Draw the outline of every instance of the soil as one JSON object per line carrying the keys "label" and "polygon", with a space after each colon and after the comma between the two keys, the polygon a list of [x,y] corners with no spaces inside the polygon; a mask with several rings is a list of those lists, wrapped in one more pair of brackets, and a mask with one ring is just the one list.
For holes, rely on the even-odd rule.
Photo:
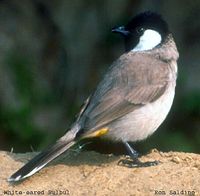
{"label": "soil", "polygon": [[49,165],[33,176],[17,184],[11,184],[6,181],[8,177],[37,153],[16,154],[2,151],[0,153],[0,195],[52,195],[95,196],[118,196],[137,195],[141,196],[162,195],[188,195],[200,195],[200,155],[196,154],[179,152],[171,152],[165,153],[154,150],[152,152],[140,158],[143,161],[150,161],[157,160],[161,162],[159,165],[145,168],[128,168],[118,164],[119,160],[126,159],[128,158],[124,156],[117,156],[110,154],[102,154],[91,151],[83,152],[79,153],[75,152],[70,152],[63,156],[64,158],[58,160]]}

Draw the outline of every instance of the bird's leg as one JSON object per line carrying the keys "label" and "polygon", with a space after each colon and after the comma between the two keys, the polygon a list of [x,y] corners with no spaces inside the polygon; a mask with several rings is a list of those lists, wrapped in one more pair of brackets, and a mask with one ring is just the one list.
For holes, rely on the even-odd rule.
{"label": "bird's leg", "polygon": [[160,162],[156,161],[148,162],[142,162],[138,159],[139,155],[130,145],[128,142],[123,142],[126,148],[131,159],[131,160],[126,159],[122,160],[120,160],[118,164],[131,168],[142,167],[147,167],[156,165]]}

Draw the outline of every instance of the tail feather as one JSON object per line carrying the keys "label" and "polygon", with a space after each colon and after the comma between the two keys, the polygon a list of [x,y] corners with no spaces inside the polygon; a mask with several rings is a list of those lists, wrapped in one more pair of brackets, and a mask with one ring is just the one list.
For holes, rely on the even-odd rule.
{"label": "tail feather", "polygon": [[44,167],[44,166],[57,157],[61,154],[63,153],[73,145],[75,144],[75,141],[73,139],[67,140],[62,138],[56,142],[56,144],[48,148],[42,152],[37,155],[20,169],[9,178],[8,179],[9,182],[16,182],[26,178],[32,175],[37,172]]}

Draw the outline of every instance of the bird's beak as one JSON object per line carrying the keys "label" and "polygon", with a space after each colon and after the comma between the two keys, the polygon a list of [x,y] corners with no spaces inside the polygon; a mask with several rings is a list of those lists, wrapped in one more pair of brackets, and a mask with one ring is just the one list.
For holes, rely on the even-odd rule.
{"label": "bird's beak", "polygon": [[123,35],[123,36],[127,36],[131,33],[127,30],[126,29],[124,26],[119,26],[121,27],[116,27],[112,28],[112,32],[115,33],[119,33]]}

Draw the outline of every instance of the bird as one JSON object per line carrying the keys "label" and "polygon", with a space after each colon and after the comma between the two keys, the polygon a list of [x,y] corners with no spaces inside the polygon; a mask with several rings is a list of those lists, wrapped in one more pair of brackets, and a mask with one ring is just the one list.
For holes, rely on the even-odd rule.
{"label": "bird", "polygon": [[74,122],[69,128],[65,135],[56,141],[54,145],[50,146],[36,156],[16,172],[8,178],[8,182],[16,182],[31,176],[43,168],[43,167],[69,149],[78,142],[86,138],[101,138],[112,141],[121,142],[124,144],[131,159],[129,162],[125,160],[121,164],[128,167],[144,167],[157,165],[159,161],[145,162],[140,161],[137,152],[129,143],[144,140],[155,132],[165,119],[171,108],[174,99],[177,75],[177,62],[179,55],[172,33],[170,31],[167,23],[160,14],[150,11],[146,11],[135,15],[128,23],[123,26],[117,26],[112,28],[112,32],[121,35],[125,44],[125,52],[117,59],[112,63],[93,92],[84,103]]}

